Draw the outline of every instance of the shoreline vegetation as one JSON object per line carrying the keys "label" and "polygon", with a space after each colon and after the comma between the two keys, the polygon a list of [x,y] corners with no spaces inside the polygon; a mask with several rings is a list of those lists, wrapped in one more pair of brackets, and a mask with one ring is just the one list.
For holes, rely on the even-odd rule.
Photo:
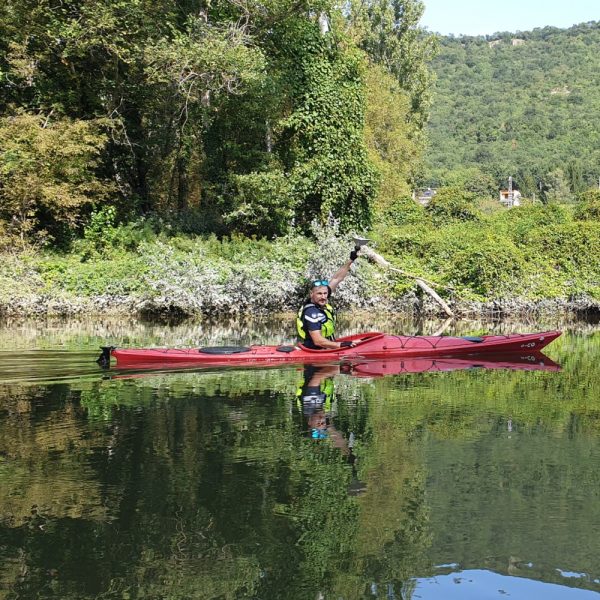
{"label": "shoreline vegetation", "polygon": [[[593,71],[600,24],[533,33],[516,49],[505,35],[502,43],[465,39],[444,42],[418,25],[425,7],[421,0],[351,1],[342,8],[333,2],[204,3],[202,10],[191,4],[142,0],[137,3],[73,3],[31,11],[26,3],[8,3],[0,13],[0,316],[122,314],[153,319],[263,314],[298,310],[311,280],[327,278],[349,257],[352,232],[373,238],[376,250],[394,267],[387,272],[361,258],[334,297],[338,308],[435,316],[441,309],[417,289],[415,277],[428,281],[457,315],[600,312],[600,190],[598,186],[596,132],[588,128],[597,110],[593,89],[565,86],[563,54],[576,62],[580,52]],[[517,122],[497,110],[500,100],[513,108],[515,93],[498,94],[497,71],[512,73],[511,64],[534,64],[549,46],[556,50],[556,72],[519,70],[534,87],[518,101],[525,107]],[[507,209],[497,194],[511,176],[521,204]],[[432,65],[446,81],[455,74],[470,85],[435,85]],[[484,110],[464,109],[464,96],[485,98]],[[426,207],[412,198],[416,190],[430,187]],[[582,129],[573,129],[565,116],[583,114]],[[445,139],[434,148],[427,144],[430,112],[432,140]],[[548,98],[539,86],[547,77],[553,82]],[[577,130],[577,140],[559,136]],[[481,59],[485,68],[468,70]],[[433,150],[453,159],[445,163]]]}
{"label": "shoreline vegetation", "polygon": [[[105,226],[100,238],[79,240],[69,252],[38,252],[4,253],[0,271],[0,316],[27,316],[124,315],[155,319],[256,315],[295,311],[305,297],[309,280],[326,277],[345,260],[353,244],[334,221],[325,226],[313,225],[312,237],[292,234],[271,241],[241,237],[223,238],[174,235],[170,238],[148,226]],[[486,214],[471,206],[467,222],[453,201],[443,208],[444,222],[435,221],[442,209],[440,200],[424,208],[407,198],[404,207],[395,207],[372,233],[377,251],[406,271],[440,284],[439,292],[458,317],[570,313],[586,316],[600,313],[600,225],[596,216],[596,199],[585,207],[531,204]],[[340,309],[430,316],[442,314],[439,305],[420,293],[413,279],[388,272],[360,257],[336,295],[336,304]]]}

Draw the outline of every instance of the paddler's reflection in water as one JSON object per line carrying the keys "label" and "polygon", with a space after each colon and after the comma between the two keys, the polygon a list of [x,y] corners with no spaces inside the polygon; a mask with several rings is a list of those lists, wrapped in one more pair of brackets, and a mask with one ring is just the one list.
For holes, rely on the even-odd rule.
{"label": "paddler's reflection in water", "polygon": [[329,440],[332,445],[340,450],[352,467],[353,480],[348,489],[349,494],[358,495],[367,487],[357,479],[356,462],[356,457],[353,452],[354,440],[354,433],[350,432],[347,439],[333,424],[336,408],[336,404],[334,392],[334,376],[340,373],[343,368],[338,365],[319,366],[311,365],[304,366],[303,381],[297,392],[297,404],[302,417],[303,428],[313,440]]}

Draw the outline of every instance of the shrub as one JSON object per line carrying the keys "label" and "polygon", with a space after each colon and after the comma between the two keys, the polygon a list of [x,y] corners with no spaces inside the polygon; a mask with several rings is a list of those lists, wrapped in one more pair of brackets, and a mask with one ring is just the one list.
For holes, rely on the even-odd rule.
{"label": "shrub", "polygon": [[428,271],[439,272],[448,283],[464,289],[468,289],[485,298],[514,294],[526,267],[524,256],[520,249],[509,239],[497,234],[490,228],[472,229],[460,223],[436,232],[435,242],[430,245],[425,264]]}
{"label": "shrub", "polygon": [[99,251],[103,250],[112,243],[116,213],[115,207],[111,206],[106,206],[97,211],[92,212],[89,225],[84,229],[84,239],[88,241],[95,250]]}
{"label": "shrub", "polygon": [[556,268],[574,274],[586,272],[595,273],[596,278],[600,277],[600,254],[598,250],[600,246],[600,223],[594,222],[570,222],[559,224],[552,224],[532,230],[529,235],[527,246],[531,251],[536,252],[546,261],[551,261]]}
{"label": "shrub", "polygon": [[497,215],[493,218],[493,222],[497,230],[501,231],[518,245],[527,244],[529,235],[542,227],[554,224],[563,224],[571,221],[571,214],[568,208],[564,206],[556,204],[545,205],[537,204],[533,204],[513,208],[503,213]]}
{"label": "shrub", "polygon": [[147,267],[146,262],[138,255],[126,252],[118,253],[114,252],[109,259],[100,258],[83,262],[75,255],[64,256],[55,254],[48,254],[37,261],[37,270],[44,283],[44,293],[60,297],[66,293],[82,297],[94,297],[108,295],[124,296],[134,294],[144,289],[144,278]]}
{"label": "shrub", "polygon": [[0,252],[8,251],[22,246],[23,242],[20,237],[13,232],[8,222],[0,218]]}
{"label": "shrub", "polygon": [[99,162],[101,152],[106,142],[106,136],[100,133],[100,123],[91,121],[75,121],[64,119],[52,121],[41,116],[22,113],[16,116],[0,118],[0,173],[3,184],[0,188],[0,218],[7,219],[22,239],[33,239],[38,235],[47,233],[60,243],[78,223],[83,209],[106,197],[112,188],[109,184],[100,181],[95,174],[95,168]]}
{"label": "shrub", "polygon": [[600,221],[600,189],[591,189],[579,194],[577,198],[577,205],[574,214],[574,218],[581,221],[588,220],[595,220]]}
{"label": "shrub", "polygon": [[390,227],[386,228],[384,237],[382,235],[382,252],[393,255],[403,259],[410,255],[422,257],[428,253],[430,246],[436,242],[432,237],[434,230],[422,225],[409,225],[402,227]]}
{"label": "shrub", "polygon": [[253,235],[270,238],[287,233],[293,216],[293,199],[289,182],[282,170],[263,173],[253,173],[232,176],[231,200],[232,208],[224,216],[224,222],[228,225],[230,230],[249,236]]}
{"label": "shrub", "polygon": [[384,208],[381,215],[386,222],[395,225],[405,225],[422,223],[427,220],[427,215],[423,207],[409,196],[401,196],[393,201],[392,203]]}
{"label": "shrub", "polygon": [[475,221],[480,220],[481,216],[475,205],[476,198],[475,194],[466,191],[461,188],[455,187],[447,187],[439,190],[426,207],[426,211],[430,216],[434,224],[439,225],[445,225],[452,221]]}

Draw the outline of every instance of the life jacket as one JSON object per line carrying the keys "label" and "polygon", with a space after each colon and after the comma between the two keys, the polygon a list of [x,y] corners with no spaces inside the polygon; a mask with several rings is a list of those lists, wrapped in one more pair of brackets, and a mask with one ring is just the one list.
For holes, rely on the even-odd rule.
{"label": "life jacket", "polygon": [[298,382],[296,393],[297,405],[300,410],[302,410],[304,406],[304,401],[309,399],[313,401],[315,405],[327,412],[331,411],[334,392],[334,383],[332,378],[326,378],[319,386],[319,392],[318,397],[313,398],[305,395],[305,383],[304,379]]}
{"label": "life jacket", "polygon": [[[335,329],[335,321],[336,319],[334,307],[328,303],[323,308],[317,307],[323,311],[327,318],[325,322],[322,323],[321,328],[321,334],[327,339],[334,339]],[[296,323],[299,340],[301,342],[305,340],[307,335],[302,317],[305,309],[316,306],[314,303],[307,303],[299,309],[297,316]]]}

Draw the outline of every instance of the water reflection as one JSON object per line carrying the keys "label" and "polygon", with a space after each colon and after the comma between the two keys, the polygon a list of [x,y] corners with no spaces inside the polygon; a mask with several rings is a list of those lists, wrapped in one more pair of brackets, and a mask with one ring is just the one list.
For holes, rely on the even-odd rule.
{"label": "water reflection", "polygon": [[540,598],[547,600],[592,600],[598,597],[597,592],[575,588],[570,588],[564,585],[543,582],[520,577],[509,576],[483,570],[468,570],[429,578],[419,579],[416,584],[415,595],[421,600],[431,600],[442,598],[449,600],[481,600],[487,598],[501,598],[507,596],[512,599],[525,600]]}
{"label": "water reflection", "polygon": [[[29,347],[22,361],[5,355],[0,387],[0,598],[58,597],[63,598],[436,598],[501,595],[500,589],[524,599],[530,591],[567,598],[599,591],[600,452],[599,335],[566,333],[549,352],[556,362],[538,356],[513,364],[505,358],[487,366],[476,361],[458,365],[451,362],[372,361],[355,364],[237,370],[102,371],[94,364],[99,333],[79,330],[72,339],[57,331],[65,350],[55,354],[48,332],[15,344]],[[183,335],[157,327],[150,335],[159,340]],[[128,334],[139,345],[151,343],[140,331]]]}

